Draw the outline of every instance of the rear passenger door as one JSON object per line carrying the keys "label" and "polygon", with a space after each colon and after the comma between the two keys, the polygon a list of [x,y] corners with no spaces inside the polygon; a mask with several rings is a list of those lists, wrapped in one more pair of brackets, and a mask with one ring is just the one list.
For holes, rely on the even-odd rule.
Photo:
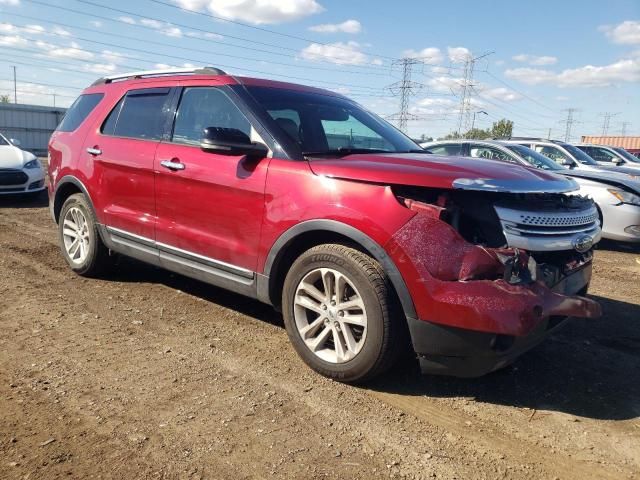
{"label": "rear passenger door", "polygon": [[163,262],[181,262],[184,267],[195,268],[212,275],[219,275],[219,270],[241,276],[251,276],[256,268],[261,225],[263,216],[265,184],[269,158],[249,158],[243,155],[230,155],[201,150],[200,144],[204,128],[219,127],[237,129],[250,137],[252,141],[262,141],[246,116],[235,103],[233,94],[226,87],[192,85],[182,88],[170,138],[159,145],[155,162],[157,213],[158,217],[157,240]]}
{"label": "rear passenger door", "polygon": [[103,213],[102,217],[106,225],[113,233],[132,237],[139,241],[155,239],[156,216],[153,166],[157,147],[167,129],[168,109],[170,105],[171,88],[147,88],[128,91],[116,105],[99,128],[87,136],[83,153],[93,159],[93,175],[96,194],[94,205]]}

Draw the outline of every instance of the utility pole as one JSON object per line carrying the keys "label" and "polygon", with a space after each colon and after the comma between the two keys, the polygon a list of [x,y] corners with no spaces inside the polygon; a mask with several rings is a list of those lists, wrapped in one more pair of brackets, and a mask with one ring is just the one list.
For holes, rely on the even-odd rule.
{"label": "utility pole", "polygon": [[575,122],[574,115],[577,111],[576,107],[563,110],[567,112],[567,116],[563,123],[565,124],[565,141],[569,143],[571,136],[571,131],[572,127]]}
{"label": "utility pole", "polygon": [[548,131],[548,135],[547,139],[551,139],[551,136],[552,128],[549,128]]}
{"label": "utility pole", "polygon": [[614,113],[610,112],[605,112],[601,114],[604,117],[602,131],[602,136],[607,136],[609,129],[610,125],[610,121],[612,117],[617,115],[621,112]]}
{"label": "utility pole", "polygon": [[621,135],[622,137],[626,136],[627,128],[627,127],[631,125],[631,122],[626,121],[622,122]]}
{"label": "utility pole", "polygon": [[53,106],[55,109],[56,105],[56,93],[54,93],[52,94],[53,98]]}
{"label": "utility pole", "polygon": [[475,126],[475,122],[476,114],[483,113],[481,114],[487,115],[489,114],[485,111],[481,110],[478,111],[474,111],[473,114],[473,118],[471,126],[471,130],[474,130]]}
{"label": "utility pole", "polygon": [[17,93],[16,66],[13,66],[13,73],[14,91],[14,103],[17,104]]}
{"label": "utility pole", "polygon": [[472,93],[474,85],[474,71],[476,62],[495,52],[488,52],[475,58],[470,54],[465,57],[464,66],[463,80],[461,85],[460,102],[457,133],[459,137],[462,130],[467,131],[470,129],[471,119],[471,106]]}
{"label": "utility pole", "polygon": [[406,133],[408,120],[416,120],[418,117],[409,113],[409,103],[410,97],[414,95],[419,90],[424,86],[411,80],[413,66],[425,63],[419,59],[407,57],[393,62],[392,65],[400,65],[402,68],[402,80],[394,83],[387,87],[392,94],[400,97],[400,111],[387,117],[390,120],[397,120],[399,129]]}

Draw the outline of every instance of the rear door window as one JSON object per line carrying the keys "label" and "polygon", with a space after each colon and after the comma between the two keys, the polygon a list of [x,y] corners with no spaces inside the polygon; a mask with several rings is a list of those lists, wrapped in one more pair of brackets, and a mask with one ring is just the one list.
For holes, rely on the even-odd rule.
{"label": "rear door window", "polygon": [[[148,140],[161,140],[165,131],[170,95],[170,88],[152,88],[129,91],[122,101],[114,109],[103,125],[103,134],[110,134],[112,129],[115,136]],[[117,111],[117,118],[112,119],[112,115],[116,115]]]}
{"label": "rear door window", "polygon": [[69,108],[56,130],[62,132],[71,132],[77,129],[86,118],[93,110],[104,96],[102,93],[96,93],[92,94],[84,94],[79,96]]}
{"label": "rear door window", "polygon": [[573,161],[563,154],[563,152],[556,147],[540,145],[536,145],[534,150],[553,160],[558,164],[563,165],[567,162],[573,163]]}

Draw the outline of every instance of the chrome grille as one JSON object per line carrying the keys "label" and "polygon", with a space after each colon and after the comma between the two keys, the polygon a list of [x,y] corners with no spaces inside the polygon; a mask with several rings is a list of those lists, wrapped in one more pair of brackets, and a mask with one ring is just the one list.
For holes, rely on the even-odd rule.
{"label": "chrome grille", "polygon": [[556,251],[573,249],[574,240],[589,234],[597,242],[601,235],[599,217],[596,207],[592,204],[586,208],[574,211],[561,208],[552,211],[534,212],[498,206],[495,209],[501,223],[505,237],[509,246],[535,251]]}

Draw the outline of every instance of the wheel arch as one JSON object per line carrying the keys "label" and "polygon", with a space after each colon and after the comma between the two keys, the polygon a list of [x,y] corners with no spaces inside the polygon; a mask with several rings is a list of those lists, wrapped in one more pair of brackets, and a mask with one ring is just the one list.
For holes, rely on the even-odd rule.
{"label": "wheel arch", "polygon": [[395,264],[384,249],[369,236],[357,229],[347,224],[333,220],[320,219],[303,222],[292,227],[281,235],[272,246],[266,259],[262,281],[258,281],[258,296],[263,300],[279,308],[284,279],[291,265],[300,254],[314,246],[326,243],[339,243],[354,247],[369,255],[380,263],[389,278],[406,317],[416,318],[416,312],[411,296],[404,280]]}
{"label": "wheel arch", "polygon": [[61,210],[67,198],[72,195],[78,193],[84,194],[95,216],[95,209],[90,195],[84,184],[74,176],[68,175],[60,179],[57,184],[53,198],[53,203],[51,207],[52,211],[52,215],[56,223],[58,223]]}

